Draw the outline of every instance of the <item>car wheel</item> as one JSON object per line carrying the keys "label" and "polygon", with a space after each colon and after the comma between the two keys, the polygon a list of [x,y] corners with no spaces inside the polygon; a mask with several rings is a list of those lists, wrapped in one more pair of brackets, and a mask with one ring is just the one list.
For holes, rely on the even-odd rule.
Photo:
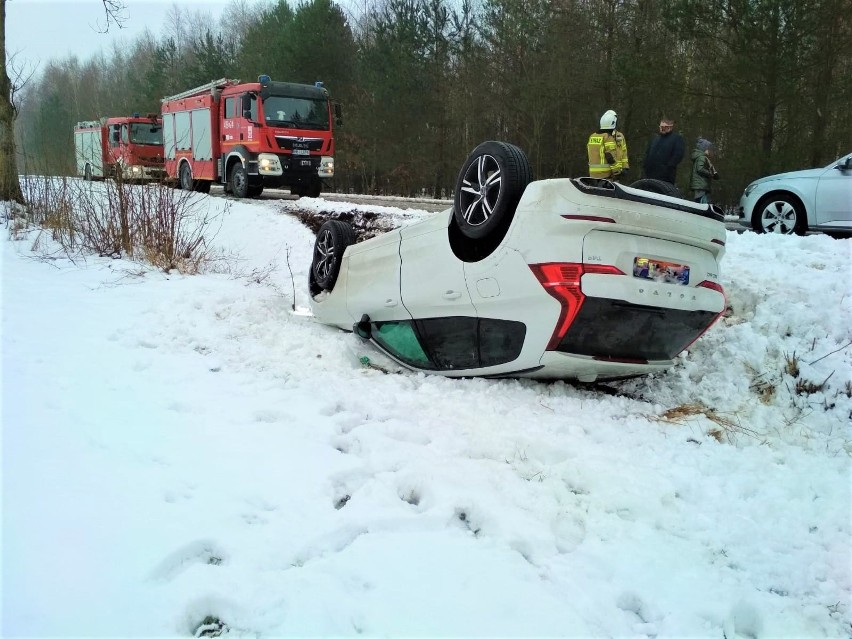
{"label": "car wheel", "polygon": [[84,180],[87,181],[92,181],[92,170],[90,165],[86,163],[84,171]]}
{"label": "car wheel", "polygon": [[471,239],[481,239],[496,231],[507,228],[523,192],[531,180],[532,171],[525,153],[518,147],[504,142],[488,141],[477,146],[468,157],[461,169],[456,185],[454,201],[454,221],[464,236]]}
{"label": "car wheel", "polygon": [[240,163],[235,163],[230,174],[229,181],[233,195],[238,198],[244,198],[248,196],[248,189],[249,189],[247,173],[245,169]]}
{"label": "car wheel", "polygon": [[789,195],[781,194],[776,194],[761,199],[753,210],[752,225],[755,231],[759,233],[799,234],[804,236],[807,226],[803,210],[800,203]]}
{"label": "car wheel", "polygon": [[355,242],[355,237],[353,229],[349,224],[339,220],[327,220],[320,228],[317,234],[313,254],[313,258],[310,272],[312,283],[322,290],[332,290],[339,274],[342,257],[346,248]]}
{"label": "car wheel", "polygon": [[193,191],[193,183],[191,169],[188,163],[184,162],[181,166],[180,171],[180,185],[183,190],[188,191]]}
{"label": "car wheel", "polygon": [[264,184],[258,184],[256,185],[249,185],[247,191],[247,196],[251,198],[259,197],[262,193],[264,189]]}
{"label": "car wheel", "polygon": [[682,198],[682,194],[676,186],[668,182],[662,180],[645,178],[638,180],[629,185],[630,187],[654,193],[678,198]]}

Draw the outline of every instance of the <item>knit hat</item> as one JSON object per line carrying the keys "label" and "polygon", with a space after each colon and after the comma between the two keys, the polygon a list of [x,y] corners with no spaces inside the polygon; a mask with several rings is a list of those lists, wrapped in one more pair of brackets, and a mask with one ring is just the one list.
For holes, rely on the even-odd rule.
{"label": "knit hat", "polygon": [[700,151],[705,151],[713,148],[713,144],[708,140],[702,137],[698,137],[696,144],[696,148]]}

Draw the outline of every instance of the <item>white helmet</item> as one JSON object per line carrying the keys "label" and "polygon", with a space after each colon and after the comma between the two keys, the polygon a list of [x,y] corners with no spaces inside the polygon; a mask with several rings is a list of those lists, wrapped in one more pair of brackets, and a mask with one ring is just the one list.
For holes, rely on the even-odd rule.
{"label": "white helmet", "polygon": [[612,129],[616,129],[617,117],[617,113],[613,110],[607,110],[603,115],[600,120],[600,130]]}

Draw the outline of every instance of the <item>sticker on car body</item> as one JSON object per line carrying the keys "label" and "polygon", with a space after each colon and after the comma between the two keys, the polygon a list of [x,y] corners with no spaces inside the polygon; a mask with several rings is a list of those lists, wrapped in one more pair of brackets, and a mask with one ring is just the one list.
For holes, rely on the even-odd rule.
{"label": "sticker on car body", "polygon": [[633,266],[633,276],[638,278],[650,280],[658,282],[685,285],[689,284],[689,266],[640,256],[635,256]]}

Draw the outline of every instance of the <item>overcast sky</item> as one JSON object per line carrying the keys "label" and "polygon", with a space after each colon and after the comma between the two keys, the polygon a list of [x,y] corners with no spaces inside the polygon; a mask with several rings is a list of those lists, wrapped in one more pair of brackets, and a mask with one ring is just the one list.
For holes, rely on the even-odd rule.
{"label": "overcast sky", "polygon": [[[126,18],[121,29],[111,24],[108,32],[104,33],[106,21],[102,0],[9,0],[7,4],[6,45],[8,54],[15,57],[13,66],[19,69],[24,66],[41,70],[47,61],[75,54],[81,61],[88,59],[101,50],[109,51],[113,42],[130,43],[147,28],[158,38],[164,31],[164,21],[171,7],[176,3],[171,0],[124,0]],[[210,13],[214,21],[218,20],[231,0],[181,0],[180,7],[191,12],[201,11]]]}

